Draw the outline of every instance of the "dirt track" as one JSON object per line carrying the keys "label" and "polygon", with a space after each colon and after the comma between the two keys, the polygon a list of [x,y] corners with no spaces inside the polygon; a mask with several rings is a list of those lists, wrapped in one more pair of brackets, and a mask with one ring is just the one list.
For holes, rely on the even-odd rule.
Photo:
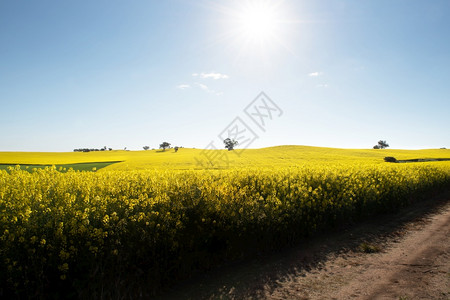
{"label": "dirt track", "polygon": [[[450,299],[450,194],[448,193],[409,208],[399,213],[372,220],[351,228],[322,236],[304,243],[300,246],[285,250],[272,256],[262,256],[249,261],[237,263],[196,277],[178,286],[161,297],[165,299],[409,299]],[[362,242],[373,247],[375,253],[367,253],[360,249]]]}

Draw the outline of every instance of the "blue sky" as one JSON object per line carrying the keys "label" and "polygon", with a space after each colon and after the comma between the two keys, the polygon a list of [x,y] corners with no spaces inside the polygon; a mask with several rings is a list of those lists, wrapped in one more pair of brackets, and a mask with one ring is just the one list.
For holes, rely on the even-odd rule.
{"label": "blue sky", "polygon": [[[98,148],[106,146],[116,149],[141,149],[145,144],[155,149],[163,141],[186,147],[205,148],[212,140],[217,148],[223,148],[219,136],[237,116],[259,137],[249,147],[255,148],[278,145],[305,145],[350,148],[370,148],[380,139],[385,139],[395,149],[414,149],[450,147],[450,17],[450,1],[355,1],[245,1],[197,1],[179,0],[157,1],[17,1],[1,0],[0,5],[0,151],[71,151],[75,148]],[[243,112],[262,90],[283,112],[266,119],[264,131]]]}

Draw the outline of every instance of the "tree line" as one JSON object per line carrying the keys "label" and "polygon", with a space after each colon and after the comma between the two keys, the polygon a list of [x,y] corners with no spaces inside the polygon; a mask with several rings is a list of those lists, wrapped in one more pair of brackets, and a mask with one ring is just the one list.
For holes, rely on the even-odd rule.
{"label": "tree line", "polygon": [[112,148],[107,148],[105,145],[104,147],[99,149],[95,148],[79,148],[72,150],[75,152],[86,152],[103,151],[112,151]]}
{"label": "tree line", "polygon": [[[234,150],[234,148],[238,145],[238,141],[234,140],[235,139],[226,138],[223,142],[225,146],[225,148],[229,151]],[[112,151],[112,148],[107,148],[105,145],[104,147],[99,149],[93,148],[81,148],[75,149],[72,151],[77,152],[83,152],[104,151]],[[373,149],[384,149],[388,147],[389,147],[389,145],[386,141],[380,140],[379,140],[377,144],[378,145],[373,146]],[[164,151],[171,148],[171,144],[172,143],[164,142],[159,145],[159,149],[161,149]],[[175,146],[173,148],[176,153],[179,149],[184,147]],[[145,150],[149,150],[151,148],[148,146],[143,146],[144,151]],[[126,147],[123,149],[126,150]]]}

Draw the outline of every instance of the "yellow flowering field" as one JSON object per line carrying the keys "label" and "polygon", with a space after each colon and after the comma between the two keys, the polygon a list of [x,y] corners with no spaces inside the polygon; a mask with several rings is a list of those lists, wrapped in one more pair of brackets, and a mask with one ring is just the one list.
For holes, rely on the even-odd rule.
{"label": "yellow flowering field", "polygon": [[[196,270],[208,269],[224,261],[245,257],[259,251],[272,250],[295,242],[318,231],[362,219],[371,215],[394,211],[434,192],[450,187],[450,161],[394,164],[383,162],[383,156],[394,156],[399,159],[427,157],[444,158],[447,150],[429,150],[429,153],[392,152],[376,150],[330,150],[310,149],[304,152],[293,146],[284,149],[270,148],[266,153],[256,150],[243,151],[241,156],[235,156],[227,169],[200,169],[190,161],[183,164],[182,159],[166,161],[161,157],[174,157],[179,154],[186,159],[198,154],[202,150],[182,149],[178,153],[145,151],[121,153],[123,162],[109,166],[97,172],[60,172],[54,167],[27,172],[18,167],[0,171],[0,295],[29,298],[66,297],[116,297],[120,291],[156,293],[167,283],[187,276]],[[149,157],[153,155],[159,157],[153,166]]]}
{"label": "yellow flowering field", "polygon": [[304,146],[279,146],[266,148],[229,151],[225,150],[206,150],[187,148],[182,148],[176,153],[174,149],[139,151],[126,151],[120,150],[87,152],[68,152],[64,153],[48,152],[0,152],[0,164],[19,165],[35,164],[40,165],[57,165],[102,162],[119,162],[106,167],[101,171],[115,170],[171,169],[176,170],[202,169],[202,166],[198,164],[198,160],[206,160],[207,156],[217,156],[211,152],[219,153],[229,162],[228,167],[235,167],[239,168],[248,166],[271,167],[288,167],[310,163],[367,163],[384,164],[383,157],[391,156],[401,160],[423,158],[445,158],[450,159],[450,149],[405,150],[387,149],[380,150],[370,149],[344,149]]}

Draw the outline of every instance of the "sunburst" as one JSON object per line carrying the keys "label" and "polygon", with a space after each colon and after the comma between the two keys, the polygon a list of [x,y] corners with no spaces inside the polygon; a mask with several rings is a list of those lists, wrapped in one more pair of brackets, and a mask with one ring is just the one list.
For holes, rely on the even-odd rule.
{"label": "sunburst", "polygon": [[263,1],[256,1],[252,2],[248,2],[241,10],[237,12],[237,16],[234,30],[244,39],[248,41],[265,42],[270,42],[276,35],[278,30],[280,30],[279,26],[282,21],[279,17],[278,12],[275,6],[269,2]]}

